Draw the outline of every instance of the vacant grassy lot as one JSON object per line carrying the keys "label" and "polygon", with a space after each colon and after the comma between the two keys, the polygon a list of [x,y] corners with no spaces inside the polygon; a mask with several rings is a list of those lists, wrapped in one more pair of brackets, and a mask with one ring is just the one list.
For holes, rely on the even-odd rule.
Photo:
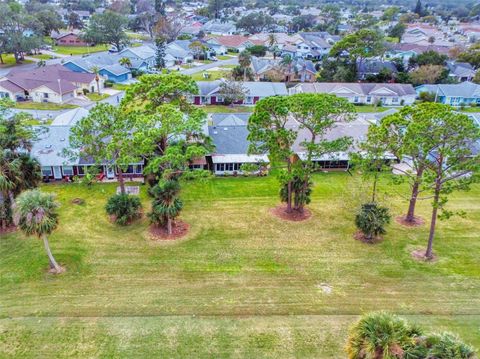
{"label": "vacant grassy lot", "polygon": [[70,109],[78,107],[78,106],[70,104],[61,104],[46,102],[39,102],[28,101],[24,102],[16,102],[14,107],[17,109],[22,109],[43,110],[55,110]]}
{"label": "vacant grassy lot", "polygon": [[[430,264],[418,263],[409,258],[411,250],[426,246],[427,227],[408,229],[392,222],[382,243],[368,246],[352,239],[354,211],[366,193],[358,178],[342,173],[318,174],[311,204],[312,218],[304,223],[287,223],[271,216],[268,210],[278,203],[276,178],[226,178],[186,185],[182,195],[186,207],[181,218],[191,225],[190,235],[177,242],[152,242],[148,236],[146,219],[124,229],[109,223],[104,211],[105,200],[115,191],[115,184],[100,184],[88,189],[79,185],[49,185],[42,189],[57,193],[61,205],[60,227],[51,238],[52,249],[58,260],[68,268],[68,272],[57,277],[46,274],[47,259],[40,241],[15,233],[0,238],[0,357],[89,357],[282,358],[341,358],[348,325],[362,312],[383,309],[407,316],[414,321],[438,330],[446,329],[459,333],[465,341],[480,347],[480,187],[453,197],[449,208],[466,210],[469,216],[440,223],[435,248],[439,261]],[[406,205],[401,196],[405,188],[393,186],[386,177],[382,184],[382,200],[389,205],[394,215],[402,213]],[[429,202],[420,204],[419,214],[428,218]],[[87,201],[81,206],[70,204],[77,196]],[[146,188],[142,187],[142,199],[148,211]]]}
{"label": "vacant grassy lot", "polygon": [[104,51],[108,51],[108,50],[110,46],[101,44],[102,45],[88,46],[54,46],[52,51],[53,51],[60,54],[67,55],[80,55],[87,54]]}
{"label": "vacant grassy lot", "polygon": [[[13,54],[2,54],[3,63],[0,63],[0,68],[5,68],[12,67],[18,65],[15,60],[15,58]],[[24,60],[20,62],[22,63],[20,64],[25,64],[32,63],[32,61],[30,60]]]}

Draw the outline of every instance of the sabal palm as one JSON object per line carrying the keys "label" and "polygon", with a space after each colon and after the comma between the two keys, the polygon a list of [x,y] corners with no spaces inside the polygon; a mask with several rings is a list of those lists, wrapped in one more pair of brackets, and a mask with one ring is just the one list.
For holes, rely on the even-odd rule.
{"label": "sabal palm", "polygon": [[21,182],[22,175],[21,168],[21,161],[19,158],[15,158],[11,152],[7,150],[0,151],[0,218],[2,227],[4,230],[11,221],[8,205],[7,198],[11,201],[11,205],[13,205],[13,194],[18,183]]}
{"label": "sabal palm", "polygon": [[382,312],[368,314],[362,317],[350,330],[346,348],[348,358],[355,359],[364,359],[368,358],[377,359],[384,359],[403,358],[405,349],[410,348],[415,345],[418,339],[422,334],[419,329],[410,325],[405,321],[397,316]]}
{"label": "sabal palm", "polygon": [[119,62],[120,65],[128,67],[131,67],[132,65],[130,58],[126,57],[124,57],[120,59]]}
{"label": "sabal palm", "polygon": [[251,64],[251,55],[249,51],[247,50],[243,50],[239,55],[238,60],[240,65],[243,69],[244,73],[244,79],[242,80],[246,81],[246,75],[247,69]]}
{"label": "sabal palm", "polygon": [[167,225],[167,230],[168,234],[172,234],[172,222],[180,213],[183,207],[183,203],[178,197],[180,190],[180,185],[177,180],[168,180],[158,184],[151,190],[151,192],[154,198],[152,205],[152,211],[149,215],[151,221],[158,225]]}
{"label": "sabal palm", "polygon": [[27,235],[34,235],[38,238],[43,240],[44,246],[48,256],[51,269],[58,273],[63,270],[56,261],[50,249],[48,237],[58,226],[58,211],[59,204],[56,202],[53,194],[45,193],[38,190],[29,190],[21,194],[16,201],[14,214],[15,224]]}

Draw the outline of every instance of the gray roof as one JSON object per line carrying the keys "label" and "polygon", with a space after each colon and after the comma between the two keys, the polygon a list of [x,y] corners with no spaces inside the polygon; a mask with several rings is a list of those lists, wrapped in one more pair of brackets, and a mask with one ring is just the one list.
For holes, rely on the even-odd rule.
{"label": "gray roof", "polygon": [[221,22],[217,20],[211,20],[203,25],[202,30],[206,32],[228,33],[236,31],[236,27],[234,23],[232,22]]}
{"label": "gray roof", "polygon": [[32,156],[38,160],[41,166],[53,166],[72,165],[76,165],[78,161],[71,161],[69,158],[62,155],[63,150],[69,147],[69,139],[71,126],[48,126],[44,127],[38,127],[35,129],[39,130],[39,135],[36,141],[33,142],[32,151]]}
{"label": "gray roof", "polygon": [[118,55],[123,57],[123,54],[128,51],[132,52],[135,55],[139,58],[145,60],[150,59],[155,56],[155,50],[152,46],[148,45],[141,45],[143,46],[135,47],[130,47],[126,48],[121,51],[120,51]]}
{"label": "gray roof", "polygon": [[[284,83],[270,82],[243,82],[242,84],[244,88],[247,95],[255,97],[264,97],[280,95],[288,95],[287,89]],[[199,94],[202,96],[211,96],[219,93],[222,80],[218,80],[216,81],[198,81],[197,84],[199,88]]]}
{"label": "gray roof", "polygon": [[252,113],[214,113],[210,115],[210,122],[212,126],[245,126],[251,114]]}
{"label": "gray roof", "polygon": [[475,76],[475,71],[472,65],[468,63],[462,62],[448,62],[447,65],[448,71],[449,69],[450,74],[454,75],[458,77],[471,77]]}
{"label": "gray roof", "polygon": [[370,74],[378,74],[383,70],[387,70],[393,73],[397,73],[397,69],[394,63],[390,61],[385,61],[373,59],[368,59],[357,63],[357,70],[359,74],[367,75]]}
{"label": "gray roof", "polygon": [[[93,67],[97,67],[101,69],[104,69],[116,75],[119,75],[132,72],[128,68],[119,64],[120,59],[124,57],[117,54],[97,53],[81,58],[77,58],[70,60],[66,61],[65,64],[72,63],[80,67],[89,73]],[[132,67],[137,68],[144,62],[137,60],[131,59]]]}
{"label": "gray roof", "polygon": [[408,84],[371,83],[303,83],[296,86],[292,89],[292,93],[326,93],[339,94],[343,91],[350,91],[352,95],[358,94],[359,95],[403,96],[408,95],[417,95],[412,85]]}
{"label": "gray roof", "polygon": [[51,126],[71,126],[75,125],[78,121],[85,117],[89,114],[89,111],[84,108],[80,107],[62,113],[56,117],[55,118],[52,123]]}
{"label": "gray roof", "polygon": [[438,90],[438,96],[471,98],[480,97],[480,85],[475,84],[471,82],[466,81],[459,84],[449,84],[427,85],[423,85],[416,88],[418,92],[426,92],[437,93]]}

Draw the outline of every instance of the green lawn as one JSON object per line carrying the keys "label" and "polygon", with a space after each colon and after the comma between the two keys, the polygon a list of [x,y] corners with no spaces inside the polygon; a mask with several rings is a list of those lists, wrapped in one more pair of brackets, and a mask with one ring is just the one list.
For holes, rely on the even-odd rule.
{"label": "green lawn", "polygon": [[[412,261],[410,251],[426,246],[428,227],[406,228],[392,222],[382,243],[367,245],[352,239],[354,211],[366,193],[358,178],[342,173],[317,174],[310,206],[314,217],[302,223],[287,223],[271,216],[268,210],[278,203],[278,186],[275,178],[222,178],[200,183],[188,183],[182,193],[184,208],[181,218],[190,224],[190,233],[185,239],[175,242],[152,243],[147,234],[147,219],[128,227],[119,227],[110,223],[104,211],[107,198],[115,192],[115,184],[100,184],[88,189],[80,185],[48,185],[42,189],[56,193],[61,204],[60,225],[50,240],[53,253],[68,270],[65,274],[53,276],[46,273],[47,259],[40,241],[15,232],[0,238],[0,357],[36,358],[40,357],[117,358],[147,357],[182,358],[341,358],[348,327],[362,312],[383,309],[401,314],[429,328],[455,331],[466,341],[480,348],[480,200],[480,186],[475,186],[470,192],[454,195],[449,205],[452,210],[465,209],[467,217],[440,222],[434,248],[440,260],[430,264]],[[381,186],[382,199],[395,215],[403,213],[407,206],[401,196],[406,188],[394,187],[386,177]],[[421,202],[418,213],[428,219],[429,202]],[[148,212],[146,188],[142,187],[141,198]],[[70,204],[75,197],[84,198],[85,205]],[[331,294],[324,293],[321,286],[331,286]]]}
{"label": "green lawn", "polygon": [[118,90],[125,91],[131,86],[127,84],[115,83],[114,83],[112,87],[112,88]]}
{"label": "green lawn", "polygon": [[107,98],[110,96],[108,94],[88,93],[86,96],[92,101],[93,101],[97,102]]}
{"label": "green lawn", "polygon": [[218,60],[228,60],[232,58],[232,56],[220,55],[218,56],[216,56]]}
{"label": "green lawn", "polygon": [[38,58],[36,59],[46,60],[53,59],[56,57],[46,54],[38,54],[36,55],[31,55],[28,57]]}
{"label": "green lawn", "polygon": [[203,74],[205,73],[203,72],[198,72],[194,74],[190,75],[195,81],[212,81],[227,77],[229,75],[229,71],[217,71],[213,70],[215,71],[204,71],[211,76],[208,78],[204,78]]}
{"label": "green lawn", "polygon": [[80,55],[98,52],[104,51],[108,51],[108,50],[110,46],[108,45],[96,45],[94,46],[54,46],[52,51],[65,55]]}
{"label": "green lawn", "polygon": [[383,112],[390,109],[389,107],[379,107],[371,105],[366,105],[362,106],[355,106],[356,112],[361,113],[370,113]]}
{"label": "green lawn", "polygon": [[15,108],[20,109],[44,110],[55,110],[70,109],[78,107],[79,106],[68,104],[59,104],[47,102],[16,102],[15,104]]}
{"label": "green lawn", "polygon": [[[12,67],[18,65],[15,61],[15,58],[13,54],[2,54],[3,64],[0,63],[0,68],[7,68]],[[33,62],[30,60],[24,60],[20,63],[22,64],[26,64],[31,63]]]}
{"label": "green lawn", "polygon": [[253,112],[254,108],[253,106],[245,106],[237,105],[233,106],[215,105],[208,105],[201,107],[208,113],[238,113]]}

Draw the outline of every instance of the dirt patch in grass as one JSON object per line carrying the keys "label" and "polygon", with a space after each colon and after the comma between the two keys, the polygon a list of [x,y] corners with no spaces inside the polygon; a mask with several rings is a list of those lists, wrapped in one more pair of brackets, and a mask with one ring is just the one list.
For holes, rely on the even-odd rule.
{"label": "dirt patch in grass", "polygon": [[57,270],[54,268],[49,268],[48,271],[49,274],[57,275],[66,272],[66,267],[62,266],[61,265],[59,270]]}
{"label": "dirt patch in grass", "polygon": [[10,225],[5,228],[1,228],[0,226],[0,236],[8,234],[13,232],[17,230],[17,227],[13,225]]}
{"label": "dirt patch in grass", "polygon": [[175,240],[179,239],[183,237],[188,233],[189,229],[189,225],[182,221],[178,220],[173,223],[172,228],[172,234],[168,235],[167,228],[157,226],[152,224],[149,229],[151,236],[153,240]]}
{"label": "dirt patch in grass", "polygon": [[270,213],[275,216],[283,220],[298,222],[299,221],[304,221],[310,218],[312,215],[311,211],[307,208],[302,208],[304,209],[300,211],[298,210],[293,210],[289,213],[285,210],[287,210],[287,206],[285,205],[280,205],[276,207],[271,209],[270,208]]}
{"label": "dirt patch in grass", "polygon": [[406,220],[406,216],[402,215],[403,216],[397,216],[395,219],[398,224],[408,227],[417,227],[422,226],[425,224],[425,220],[423,218],[415,216],[413,221],[408,221]]}
{"label": "dirt patch in grass", "polygon": [[379,236],[377,236],[371,239],[366,238],[365,234],[363,232],[359,231],[357,231],[353,236],[355,240],[357,240],[367,244],[375,244],[381,242],[383,239],[383,237]]}
{"label": "dirt patch in grass", "polygon": [[85,204],[85,200],[81,198],[75,198],[71,200],[71,203],[77,205],[83,205]]}
{"label": "dirt patch in grass", "polygon": [[437,256],[434,254],[432,254],[432,258],[427,258],[425,254],[425,249],[418,249],[411,252],[411,257],[417,261],[428,262],[434,262],[437,260]]}

